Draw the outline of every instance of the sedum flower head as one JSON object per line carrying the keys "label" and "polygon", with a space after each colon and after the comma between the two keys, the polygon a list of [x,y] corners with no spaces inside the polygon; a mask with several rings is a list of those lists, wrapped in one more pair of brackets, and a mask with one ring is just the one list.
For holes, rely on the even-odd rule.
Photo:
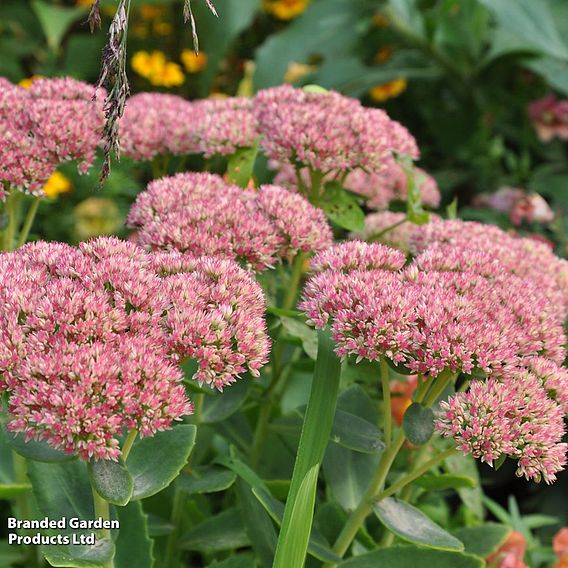
{"label": "sedum flower head", "polygon": [[231,260],[189,257],[176,253],[149,254],[136,244],[109,237],[101,237],[74,247],[58,243],[37,242],[0,256],[0,299],[4,306],[0,320],[0,390],[7,391],[11,416],[10,429],[46,441],[55,447],[89,458],[115,459],[119,454],[117,437],[126,429],[136,428],[144,436],[169,427],[172,421],[191,411],[191,405],[180,382],[182,375],[178,363],[185,357],[195,358],[199,367],[194,379],[221,390],[245,372],[257,377],[268,356],[269,345],[264,318],[265,301],[262,291],[251,275]]}
{"label": "sedum flower head", "polygon": [[444,436],[454,438],[458,449],[491,465],[503,455],[517,460],[517,476],[531,480],[552,483],[556,478],[556,473],[562,470],[566,462],[567,444],[561,442],[565,429],[562,410],[557,403],[549,398],[540,380],[530,372],[521,371],[505,380],[491,378],[484,382],[475,381],[467,393],[458,393],[440,404],[441,413],[436,427]]}
{"label": "sedum flower head", "polygon": [[290,164],[322,171],[346,171],[361,168],[377,172],[394,153],[419,157],[415,141],[405,128],[390,119],[383,110],[365,108],[356,100],[345,97],[336,92],[310,92],[285,85],[260,91],[253,100],[253,113],[258,121],[258,127],[262,137],[261,144],[269,158],[283,164]]}
{"label": "sedum flower head", "polygon": [[263,270],[275,264],[279,257],[290,257],[300,251],[320,250],[332,243],[331,231],[321,211],[311,205],[302,196],[293,196],[283,189],[273,186],[263,186],[259,192],[244,190],[236,186],[228,185],[220,176],[204,173],[187,173],[160,179],[149,184],[147,190],[139,195],[128,216],[128,224],[137,230],[134,237],[138,243],[151,250],[175,250],[192,255],[216,255],[235,259],[257,270]]}

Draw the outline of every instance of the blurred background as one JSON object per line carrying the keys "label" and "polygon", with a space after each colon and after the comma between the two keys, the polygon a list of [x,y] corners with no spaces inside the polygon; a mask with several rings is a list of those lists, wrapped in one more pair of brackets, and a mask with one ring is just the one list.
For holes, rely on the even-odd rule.
{"label": "blurred background", "polygon": [[[317,84],[361,99],[366,105],[381,107],[413,133],[422,151],[420,165],[435,177],[443,194],[442,210],[456,202],[460,218],[496,223],[505,229],[533,234],[567,257],[568,247],[568,0],[215,0],[219,19],[208,11],[203,0],[193,0],[200,40],[200,56],[193,53],[190,27],[183,23],[182,2],[173,0],[133,0],[128,39],[128,69],[133,93],[150,90],[180,95],[190,99],[253,94],[256,90],[286,82],[294,85]],[[0,0],[0,75],[26,86],[34,77],[67,75],[93,83],[98,77],[101,51],[117,1],[102,0],[103,28],[91,35],[86,22],[91,0]],[[149,166],[124,159],[116,164],[102,191],[96,191],[98,168],[94,167],[88,175],[79,177],[73,164],[62,168],[45,186],[49,199],[42,204],[34,231],[43,238],[74,242],[99,234],[123,234],[123,220],[131,202],[152,175]],[[514,516],[517,505],[547,526],[546,514],[556,515],[559,524],[568,525],[568,476],[549,489],[511,481],[514,472],[505,466],[497,472],[483,468],[487,492]],[[268,180],[268,169],[259,167],[260,182]],[[443,516],[444,501],[431,504]]]}

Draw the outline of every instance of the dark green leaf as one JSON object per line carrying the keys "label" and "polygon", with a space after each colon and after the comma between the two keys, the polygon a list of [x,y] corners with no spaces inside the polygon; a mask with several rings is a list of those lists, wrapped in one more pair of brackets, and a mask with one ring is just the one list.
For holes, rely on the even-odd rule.
{"label": "dark green leaf", "polygon": [[389,530],[402,539],[418,545],[441,550],[464,550],[464,544],[440,527],[418,509],[402,501],[392,498],[386,498],[373,505],[373,509],[378,518]]}
{"label": "dark green leaf", "polygon": [[215,561],[206,568],[256,568],[256,563],[253,557],[248,555],[241,555],[237,556],[233,556],[221,562]]}
{"label": "dark green leaf", "polygon": [[205,424],[210,424],[223,421],[237,411],[247,397],[251,384],[250,378],[245,377],[229,387],[225,388],[223,392],[215,392],[212,396],[206,397],[203,403],[201,418],[201,422]]}
{"label": "dark green leaf", "polygon": [[381,432],[374,424],[353,414],[337,409],[331,434],[331,439],[334,443],[353,450],[364,453],[378,453],[383,450],[384,444],[381,439]]}
{"label": "dark green leaf", "polygon": [[336,183],[330,183],[326,185],[326,190],[323,197],[317,204],[326,214],[328,218],[341,227],[351,231],[361,231],[364,227],[364,221],[365,217],[364,213],[358,204],[358,199],[346,191]]}
{"label": "dark green leaf", "polygon": [[195,425],[178,425],[172,429],[157,433],[153,436],[137,440],[134,444],[126,461],[126,465],[132,477],[133,483],[133,489],[132,500],[143,499],[159,492],[169,485],[177,476],[186,463],[195,443],[196,429]]}
{"label": "dark green leaf", "polygon": [[99,460],[88,463],[88,470],[92,485],[100,496],[110,503],[121,506],[127,505],[133,493],[133,479],[122,461],[116,462],[109,460]]}
{"label": "dark green leaf", "polygon": [[108,540],[98,540],[94,546],[82,545],[62,545],[42,547],[42,553],[51,566],[58,568],[99,568],[112,559],[114,552],[114,545]]}
{"label": "dark green leaf", "polygon": [[116,541],[116,554],[114,560],[114,568],[151,568],[154,566],[153,543],[148,534],[148,517],[144,512],[140,502],[133,502],[124,507],[118,508],[118,516],[120,524],[120,529],[118,537]]}
{"label": "dark green leaf", "polygon": [[185,550],[200,551],[206,553],[210,553],[244,547],[250,544],[239,510],[235,508],[230,508],[217,515],[211,517],[191,529],[181,540],[180,547]]}
{"label": "dark green leaf", "polygon": [[83,7],[65,7],[49,4],[41,0],[33,0],[31,4],[40,22],[47,40],[48,45],[52,50],[56,50],[59,46],[63,37],[72,24],[80,18],[86,16],[89,11]]}
{"label": "dark green leaf", "polygon": [[422,445],[428,442],[432,436],[434,431],[434,414],[431,408],[426,407],[419,403],[414,402],[407,409],[403,417],[403,429],[408,440],[415,445]]}
{"label": "dark green leaf", "polygon": [[477,484],[476,480],[467,476],[448,474],[425,474],[414,481],[414,484],[428,490],[440,490],[466,488],[474,488]]}
{"label": "dark green leaf", "polygon": [[506,540],[511,531],[511,527],[494,523],[488,523],[481,526],[461,528],[452,533],[465,545],[465,551],[474,555],[485,558],[496,551]]}
{"label": "dark green leaf", "polygon": [[414,568],[420,566],[429,566],[437,568],[484,568],[486,563],[483,559],[464,553],[440,551],[413,546],[397,546],[382,549],[355,557],[340,563],[338,568]]}
{"label": "dark green leaf", "polygon": [[177,486],[184,492],[190,494],[202,494],[219,492],[227,489],[233,485],[236,479],[236,474],[229,470],[214,466],[212,467],[197,467],[192,469],[190,475],[181,475],[177,482]]}
{"label": "dark green leaf", "polygon": [[241,187],[246,188],[252,176],[256,159],[258,152],[258,143],[252,147],[248,148],[241,148],[231,156],[229,157],[227,169],[228,181]]}
{"label": "dark green leaf", "polygon": [[8,443],[17,453],[30,460],[52,463],[59,462],[67,462],[76,459],[75,456],[67,454],[61,451],[54,449],[45,442],[42,441],[30,440],[26,442],[23,434],[14,435],[6,431],[6,439]]}
{"label": "dark green leaf", "polygon": [[288,336],[299,338],[302,343],[303,349],[310,358],[315,360],[317,357],[317,332],[303,322],[286,316],[282,316],[281,319],[283,329]]}
{"label": "dark green leaf", "polygon": [[461,488],[457,489],[457,493],[464,504],[477,518],[481,520],[484,514],[482,502],[482,492],[479,479],[479,475],[475,459],[472,456],[459,453],[448,457],[444,462],[444,467],[448,473],[470,477],[476,481],[476,487],[472,488]]}

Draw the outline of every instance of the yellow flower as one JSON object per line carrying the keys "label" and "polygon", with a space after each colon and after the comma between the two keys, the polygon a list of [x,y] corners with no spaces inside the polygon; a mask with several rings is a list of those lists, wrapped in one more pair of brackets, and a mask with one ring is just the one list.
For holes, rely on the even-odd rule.
{"label": "yellow flower", "polygon": [[76,5],[82,7],[86,7],[90,8],[92,5],[94,0],[76,0]]}
{"label": "yellow flower", "polygon": [[188,73],[198,73],[204,69],[207,65],[208,59],[207,55],[201,50],[197,56],[194,51],[189,49],[184,49],[181,54],[181,60],[185,68]]}
{"label": "yellow flower", "polygon": [[317,70],[317,66],[310,65],[296,62],[293,61],[288,64],[287,70],[284,76],[284,82],[289,83],[295,83],[304,77],[316,71]]}
{"label": "yellow flower", "polygon": [[71,181],[63,174],[57,171],[55,171],[49,178],[44,186],[44,192],[47,197],[52,199],[57,198],[58,195],[71,191],[72,187]]}
{"label": "yellow flower", "polygon": [[75,221],[74,225],[76,237],[80,240],[85,240],[94,237],[107,234],[111,234],[119,230],[122,225],[122,221],[120,212],[117,206],[110,198],[90,197],[78,204],[74,209],[74,213]]}
{"label": "yellow flower", "polygon": [[22,88],[29,89],[35,80],[45,78],[44,76],[40,75],[32,75],[31,77],[20,80],[21,81],[17,84]]}
{"label": "yellow flower", "polygon": [[131,64],[134,71],[143,77],[149,79],[154,75],[162,71],[166,64],[166,57],[164,53],[160,51],[154,51],[150,53],[143,51],[139,51],[134,54],[132,58]]}
{"label": "yellow flower", "polygon": [[263,6],[265,11],[282,20],[289,20],[295,18],[304,12],[309,4],[310,0],[263,0]]}
{"label": "yellow flower", "polygon": [[391,98],[394,98],[401,94],[407,87],[407,80],[400,78],[384,84],[378,85],[369,90],[369,94],[372,99],[377,102],[383,102]]}
{"label": "yellow flower", "polygon": [[182,85],[185,80],[185,76],[179,64],[171,62],[166,62],[162,69],[158,70],[149,77],[150,82],[155,86],[172,87]]}

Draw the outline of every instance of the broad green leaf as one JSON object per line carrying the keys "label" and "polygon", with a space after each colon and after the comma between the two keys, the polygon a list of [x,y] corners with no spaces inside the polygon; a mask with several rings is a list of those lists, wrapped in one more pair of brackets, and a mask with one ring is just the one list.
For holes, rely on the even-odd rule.
{"label": "broad green leaf", "polygon": [[408,503],[392,498],[386,498],[373,505],[373,510],[381,522],[392,532],[400,538],[409,542],[430,548],[442,550],[464,550],[464,544],[440,527],[422,512]]}
{"label": "broad green leaf", "polygon": [[223,392],[216,392],[211,396],[209,396],[204,399],[201,417],[202,424],[211,424],[225,420],[227,418],[237,411],[247,397],[251,384],[250,378],[245,377],[229,387],[225,388]]}
{"label": "broad green leaf", "polygon": [[48,46],[54,51],[58,49],[65,34],[74,22],[88,14],[88,9],[81,7],[66,7],[49,4],[41,0],[33,0],[31,4],[40,22],[47,40]]}
{"label": "broad green leaf", "polygon": [[[309,399],[296,458],[290,489],[286,503],[285,511],[276,552],[275,565],[285,566],[282,562],[287,556],[289,547],[287,542],[291,538],[295,540],[299,537],[294,534],[292,524],[295,513],[297,499],[301,499],[303,514],[310,514],[305,509],[309,495],[304,482],[309,483],[311,478],[307,476],[308,472],[316,472],[316,477],[326,449],[333,423],[337,400],[341,368],[341,363],[334,351],[334,344],[328,331],[322,330],[318,332],[318,355]],[[305,536],[306,546],[309,539],[309,533]],[[302,496],[298,497],[303,490]]]}
{"label": "broad green leaf", "polygon": [[428,490],[440,490],[466,488],[474,488],[477,484],[476,480],[468,476],[448,474],[425,474],[414,481],[414,484]]}
{"label": "broad green leaf", "polygon": [[386,7],[386,12],[389,19],[396,27],[415,37],[420,38],[425,35],[425,27],[421,12],[417,0],[389,0]]}
{"label": "broad green leaf", "polygon": [[395,546],[360,555],[340,563],[337,568],[416,568],[420,566],[430,566],[434,568],[485,568],[485,560],[468,554],[436,550],[413,546]]}
{"label": "broad green leaf", "polygon": [[334,500],[346,511],[351,511],[357,507],[360,502],[379,463],[381,454],[366,454],[354,451],[331,443],[327,449],[323,465],[324,475]]}
{"label": "broad green leaf", "polygon": [[408,220],[413,223],[420,225],[428,223],[430,218],[429,213],[424,210],[422,206],[422,198],[420,188],[421,183],[420,176],[416,176],[416,171],[411,163],[403,163],[403,167],[405,171],[407,179],[407,204],[406,211]]}
{"label": "broad green leaf", "polygon": [[196,429],[195,425],[178,425],[172,429],[157,433],[153,436],[137,440],[134,444],[126,461],[126,465],[132,477],[133,483],[133,489],[132,500],[143,499],[159,492],[169,485],[177,476],[186,463],[195,443]]}
{"label": "broad green leaf", "polygon": [[236,484],[236,492],[239,506],[245,527],[253,548],[261,565],[267,568],[271,568],[273,561],[277,540],[277,534],[272,521],[268,513],[260,502],[253,493],[251,488],[244,480],[239,479]]}
{"label": "broad green leaf", "polygon": [[419,403],[414,402],[407,409],[403,417],[403,429],[408,440],[415,445],[422,445],[428,442],[432,436],[434,431],[434,414],[431,408],[426,407]]}
{"label": "broad green leaf", "polygon": [[315,360],[317,357],[317,332],[312,328],[308,326],[303,322],[291,317],[284,316],[280,318],[281,320],[282,326],[287,335],[300,339],[303,349],[310,358]]}
{"label": "broad green leaf", "polygon": [[117,508],[120,529],[116,543],[116,552],[114,560],[114,568],[151,568],[154,566],[153,541],[149,536],[148,531],[148,517],[144,512],[140,502],[133,502],[124,507]]}
{"label": "broad green leaf", "polygon": [[517,0],[513,2],[509,0],[480,0],[495,16],[500,26],[506,31],[522,40],[529,47],[537,48],[543,53],[551,56],[565,59],[568,58],[568,48],[560,34],[550,11],[550,6],[548,0],[541,0],[537,3],[532,0]]}
{"label": "broad green leaf", "polygon": [[255,560],[252,556],[248,555],[240,555],[238,556],[233,556],[221,562],[215,561],[206,568],[256,568],[256,564]]}
{"label": "broad green leaf", "polygon": [[50,463],[63,462],[67,462],[76,459],[75,456],[67,454],[53,448],[43,441],[30,440],[26,442],[23,434],[14,435],[6,431],[6,440],[11,447],[20,455],[30,460]]}
{"label": "broad green leaf", "polygon": [[493,523],[488,523],[479,526],[462,528],[455,531],[452,533],[464,544],[466,552],[482,558],[485,558],[496,551],[506,540],[511,531],[509,526]]}
{"label": "broad green leaf", "polygon": [[89,475],[92,485],[99,495],[108,502],[116,505],[123,506],[127,504],[132,496],[133,492],[133,480],[128,470],[122,461],[117,462],[109,460],[99,460],[88,463],[88,469]]}
{"label": "broad green leaf", "polygon": [[284,568],[295,567],[302,568],[305,562],[313,517],[319,468],[319,464],[315,464],[307,473],[296,495],[289,524],[286,532],[282,528],[279,539],[279,546],[273,566],[277,568]]}
{"label": "broad green leaf", "polygon": [[359,41],[357,32],[360,21],[373,10],[366,0],[325,0],[325,2],[312,2],[305,13],[279,32],[271,35],[256,51],[256,69],[254,79],[255,87],[259,89],[281,84],[290,62],[308,63],[310,57],[316,54],[330,61],[351,51]]}
{"label": "broad green leaf", "polygon": [[33,487],[29,484],[20,484],[15,483],[11,484],[0,484],[0,499],[10,499],[30,492]]}
{"label": "broad green leaf", "polygon": [[180,547],[185,550],[200,551],[206,553],[210,553],[244,547],[250,544],[241,515],[238,509],[234,508],[229,508],[219,514],[208,518],[204,521],[194,527],[181,538]]}
{"label": "broad green leaf", "polygon": [[9,544],[7,540],[0,540],[0,568],[13,568],[14,565],[24,565],[25,561],[24,547],[13,544]]}
{"label": "broad green leaf", "polygon": [[381,439],[382,438],[381,431],[372,423],[360,417],[337,408],[331,434],[331,440],[338,445],[360,452],[370,454],[382,452],[384,445]]}
{"label": "broad green leaf", "polygon": [[[34,461],[28,462],[28,475],[33,487],[33,491],[38,508],[42,515],[55,519],[76,517],[85,520],[92,520],[94,516],[93,498],[86,465],[82,460],[67,463],[55,463],[51,464]],[[76,532],[72,529],[67,528],[62,532]]]}
{"label": "broad green leaf", "polygon": [[448,473],[456,475],[463,475],[471,478],[476,481],[476,487],[472,488],[461,488],[457,489],[457,493],[464,504],[478,519],[482,520],[484,514],[482,500],[483,494],[481,488],[477,466],[475,460],[472,456],[459,453],[448,457],[444,462],[444,468]]}
{"label": "broad green leaf", "polygon": [[256,144],[252,147],[238,149],[233,155],[229,157],[227,169],[228,181],[241,187],[246,188],[252,176],[256,159],[258,152],[258,144]]}
{"label": "broad green leaf", "polygon": [[106,565],[109,560],[111,560],[114,554],[114,544],[108,540],[100,539],[94,546],[80,545],[62,545],[41,547],[42,553],[51,566],[58,568],[99,568]]}
{"label": "broad green leaf", "polygon": [[233,485],[236,479],[236,474],[228,469],[222,468],[216,466],[208,467],[199,466],[192,469],[190,474],[180,476],[176,483],[180,490],[189,494],[203,494],[219,492],[227,489]]}
{"label": "broad green leaf", "polygon": [[323,196],[317,204],[325,213],[328,218],[336,224],[341,227],[351,231],[359,231],[363,229],[365,216],[363,211],[359,206],[357,198],[345,190],[339,185],[335,183],[328,183]]}
{"label": "broad green leaf", "polygon": [[568,96],[568,61],[565,59],[560,59],[543,56],[543,57],[527,59],[523,61],[523,66],[528,68],[535,73],[541,76],[548,84],[548,85],[561,92],[564,96]]}
{"label": "broad green leaf", "polygon": [[[91,487],[88,480],[87,465],[81,461],[75,461],[67,463],[43,463],[31,460],[28,464],[28,476],[32,484],[35,498],[40,514],[53,519],[70,518],[74,517],[84,520],[93,520],[95,517]],[[64,545],[43,547],[42,552],[52,566],[58,567],[87,568],[104,565],[114,554],[114,545],[107,539],[98,539],[95,545]],[[59,530],[62,534],[81,533],[91,533],[88,529],[80,530],[68,527]]]}

